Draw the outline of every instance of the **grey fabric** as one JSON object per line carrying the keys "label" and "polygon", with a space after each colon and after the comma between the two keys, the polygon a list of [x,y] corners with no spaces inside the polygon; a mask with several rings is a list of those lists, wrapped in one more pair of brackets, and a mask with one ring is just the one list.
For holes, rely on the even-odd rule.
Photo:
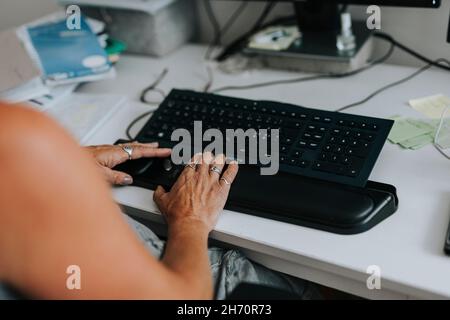
{"label": "grey fabric", "polygon": [[[275,272],[251,261],[244,256],[240,251],[211,247],[208,252],[215,286],[215,298],[221,300],[230,295],[237,285],[243,282],[268,286],[290,292],[305,299],[312,299],[321,298],[315,286],[306,281]],[[147,227],[136,221],[128,216],[125,216],[128,223],[142,241],[150,253],[157,258],[161,258],[164,250],[165,242],[163,241]],[[9,299],[19,299],[20,297],[6,286],[0,284],[0,300]]]}
{"label": "grey fabric", "polygon": [[[238,250],[228,250],[216,247],[213,247],[208,250],[215,288],[215,298],[220,300],[224,299],[231,294],[238,284],[243,282],[267,286],[290,292],[305,299],[316,299],[321,298],[316,286],[306,281],[273,271],[251,261],[247,258]],[[165,244],[165,242],[160,239],[147,227],[127,216],[127,220],[130,225],[136,232],[150,252],[156,257],[161,258]]]}

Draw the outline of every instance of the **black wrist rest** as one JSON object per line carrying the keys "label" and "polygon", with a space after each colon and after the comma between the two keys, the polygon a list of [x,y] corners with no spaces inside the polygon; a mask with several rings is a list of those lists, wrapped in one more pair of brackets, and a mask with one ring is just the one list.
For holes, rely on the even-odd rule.
{"label": "black wrist rest", "polygon": [[[398,204],[395,187],[388,185],[369,181],[365,188],[353,187],[309,178],[287,173],[279,173],[273,176],[261,176],[258,166],[240,165],[238,176],[232,186],[228,200],[225,208],[231,210],[294,224],[341,234],[355,234],[368,230],[395,212]],[[169,190],[183,169],[183,166],[174,166],[169,172],[164,170],[163,159],[153,159],[151,164],[144,172],[136,169],[143,166],[149,159],[143,159],[128,162],[115,168],[133,175],[134,185],[154,190],[159,184]]]}

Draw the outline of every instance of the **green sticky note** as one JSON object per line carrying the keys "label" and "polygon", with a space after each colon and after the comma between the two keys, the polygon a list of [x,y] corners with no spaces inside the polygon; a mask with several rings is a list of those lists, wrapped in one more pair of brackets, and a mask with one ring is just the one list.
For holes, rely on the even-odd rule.
{"label": "green sticky note", "polygon": [[425,134],[425,135],[418,136],[411,139],[406,140],[399,143],[404,148],[416,150],[421,148],[432,143],[434,140],[433,136],[429,134]]}
{"label": "green sticky note", "polygon": [[428,129],[421,128],[417,126],[412,124],[406,120],[401,119],[395,121],[393,128],[392,128],[388,138],[391,142],[397,144],[403,141],[409,140],[413,138],[427,134],[430,132]]}
{"label": "green sticky note", "polygon": [[405,120],[407,121],[411,124],[421,129],[428,131],[428,133],[433,134],[436,130],[436,124],[431,122],[429,122],[413,119],[409,119]]}

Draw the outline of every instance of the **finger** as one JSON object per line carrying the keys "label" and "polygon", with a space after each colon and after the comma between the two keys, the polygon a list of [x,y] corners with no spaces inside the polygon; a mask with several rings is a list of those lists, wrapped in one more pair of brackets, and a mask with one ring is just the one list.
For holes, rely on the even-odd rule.
{"label": "finger", "polygon": [[[154,157],[163,158],[170,156],[171,152],[171,149],[167,148],[157,148],[149,145],[139,144],[131,144],[133,150],[131,158],[134,160],[142,158],[156,158]],[[129,156],[126,152],[122,150],[126,159],[128,160]]]}
{"label": "finger", "polygon": [[199,172],[201,176],[207,176],[210,168],[210,164],[214,161],[214,158],[211,152],[204,152],[202,156],[201,162],[198,166],[198,172]]}
{"label": "finger", "polygon": [[167,193],[166,192],[165,190],[162,186],[158,186],[154,192],[153,197],[154,200],[157,205],[160,209],[161,201],[163,195]]}
{"label": "finger", "polygon": [[177,180],[178,181],[174,184],[176,185],[180,183],[183,183],[194,176],[198,168],[198,164],[200,163],[202,158],[202,154],[198,153],[193,156],[190,161],[185,167]]}
{"label": "finger", "polygon": [[[212,163],[210,167],[211,167],[209,173],[211,177],[217,180],[219,179],[223,170],[225,163],[226,159],[225,155],[221,154],[216,157],[215,158]],[[212,171],[213,168],[216,168],[221,171],[220,172]]]}
{"label": "finger", "polygon": [[103,168],[107,179],[111,184],[118,185],[124,185],[122,186],[131,185],[133,182],[133,178],[129,175],[123,172],[112,170],[108,168],[104,167],[106,168]]}
{"label": "finger", "polygon": [[229,190],[237,175],[238,171],[239,170],[237,161],[231,161],[226,170],[223,173],[221,178],[219,182],[223,189],[228,190]]}
{"label": "finger", "polygon": [[152,148],[157,148],[159,147],[159,143],[157,142],[145,143],[141,143],[137,141],[134,141],[129,144],[134,145],[140,146]]}

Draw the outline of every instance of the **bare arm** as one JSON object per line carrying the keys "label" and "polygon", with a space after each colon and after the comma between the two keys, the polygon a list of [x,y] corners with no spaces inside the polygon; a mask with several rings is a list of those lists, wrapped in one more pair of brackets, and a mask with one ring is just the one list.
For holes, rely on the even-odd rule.
{"label": "bare arm", "polygon": [[[189,219],[168,219],[170,238],[163,264],[149,254],[125,222],[117,206],[112,199],[108,185],[102,177],[87,153],[83,153],[66,133],[43,115],[24,109],[0,105],[0,167],[2,171],[0,182],[0,280],[5,281],[32,297],[47,298],[137,298],[152,299],[179,298],[184,299],[211,298],[211,282],[200,276],[207,269],[206,240],[211,227],[201,220],[188,224]],[[69,265],[78,265],[81,269],[81,290],[67,290],[66,285],[66,270]],[[181,217],[193,216],[192,208],[187,208]],[[164,193],[167,203],[173,197]],[[223,204],[217,203],[217,214]],[[190,271],[186,271],[182,266],[189,266]],[[161,188],[158,194],[163,195]]]}

